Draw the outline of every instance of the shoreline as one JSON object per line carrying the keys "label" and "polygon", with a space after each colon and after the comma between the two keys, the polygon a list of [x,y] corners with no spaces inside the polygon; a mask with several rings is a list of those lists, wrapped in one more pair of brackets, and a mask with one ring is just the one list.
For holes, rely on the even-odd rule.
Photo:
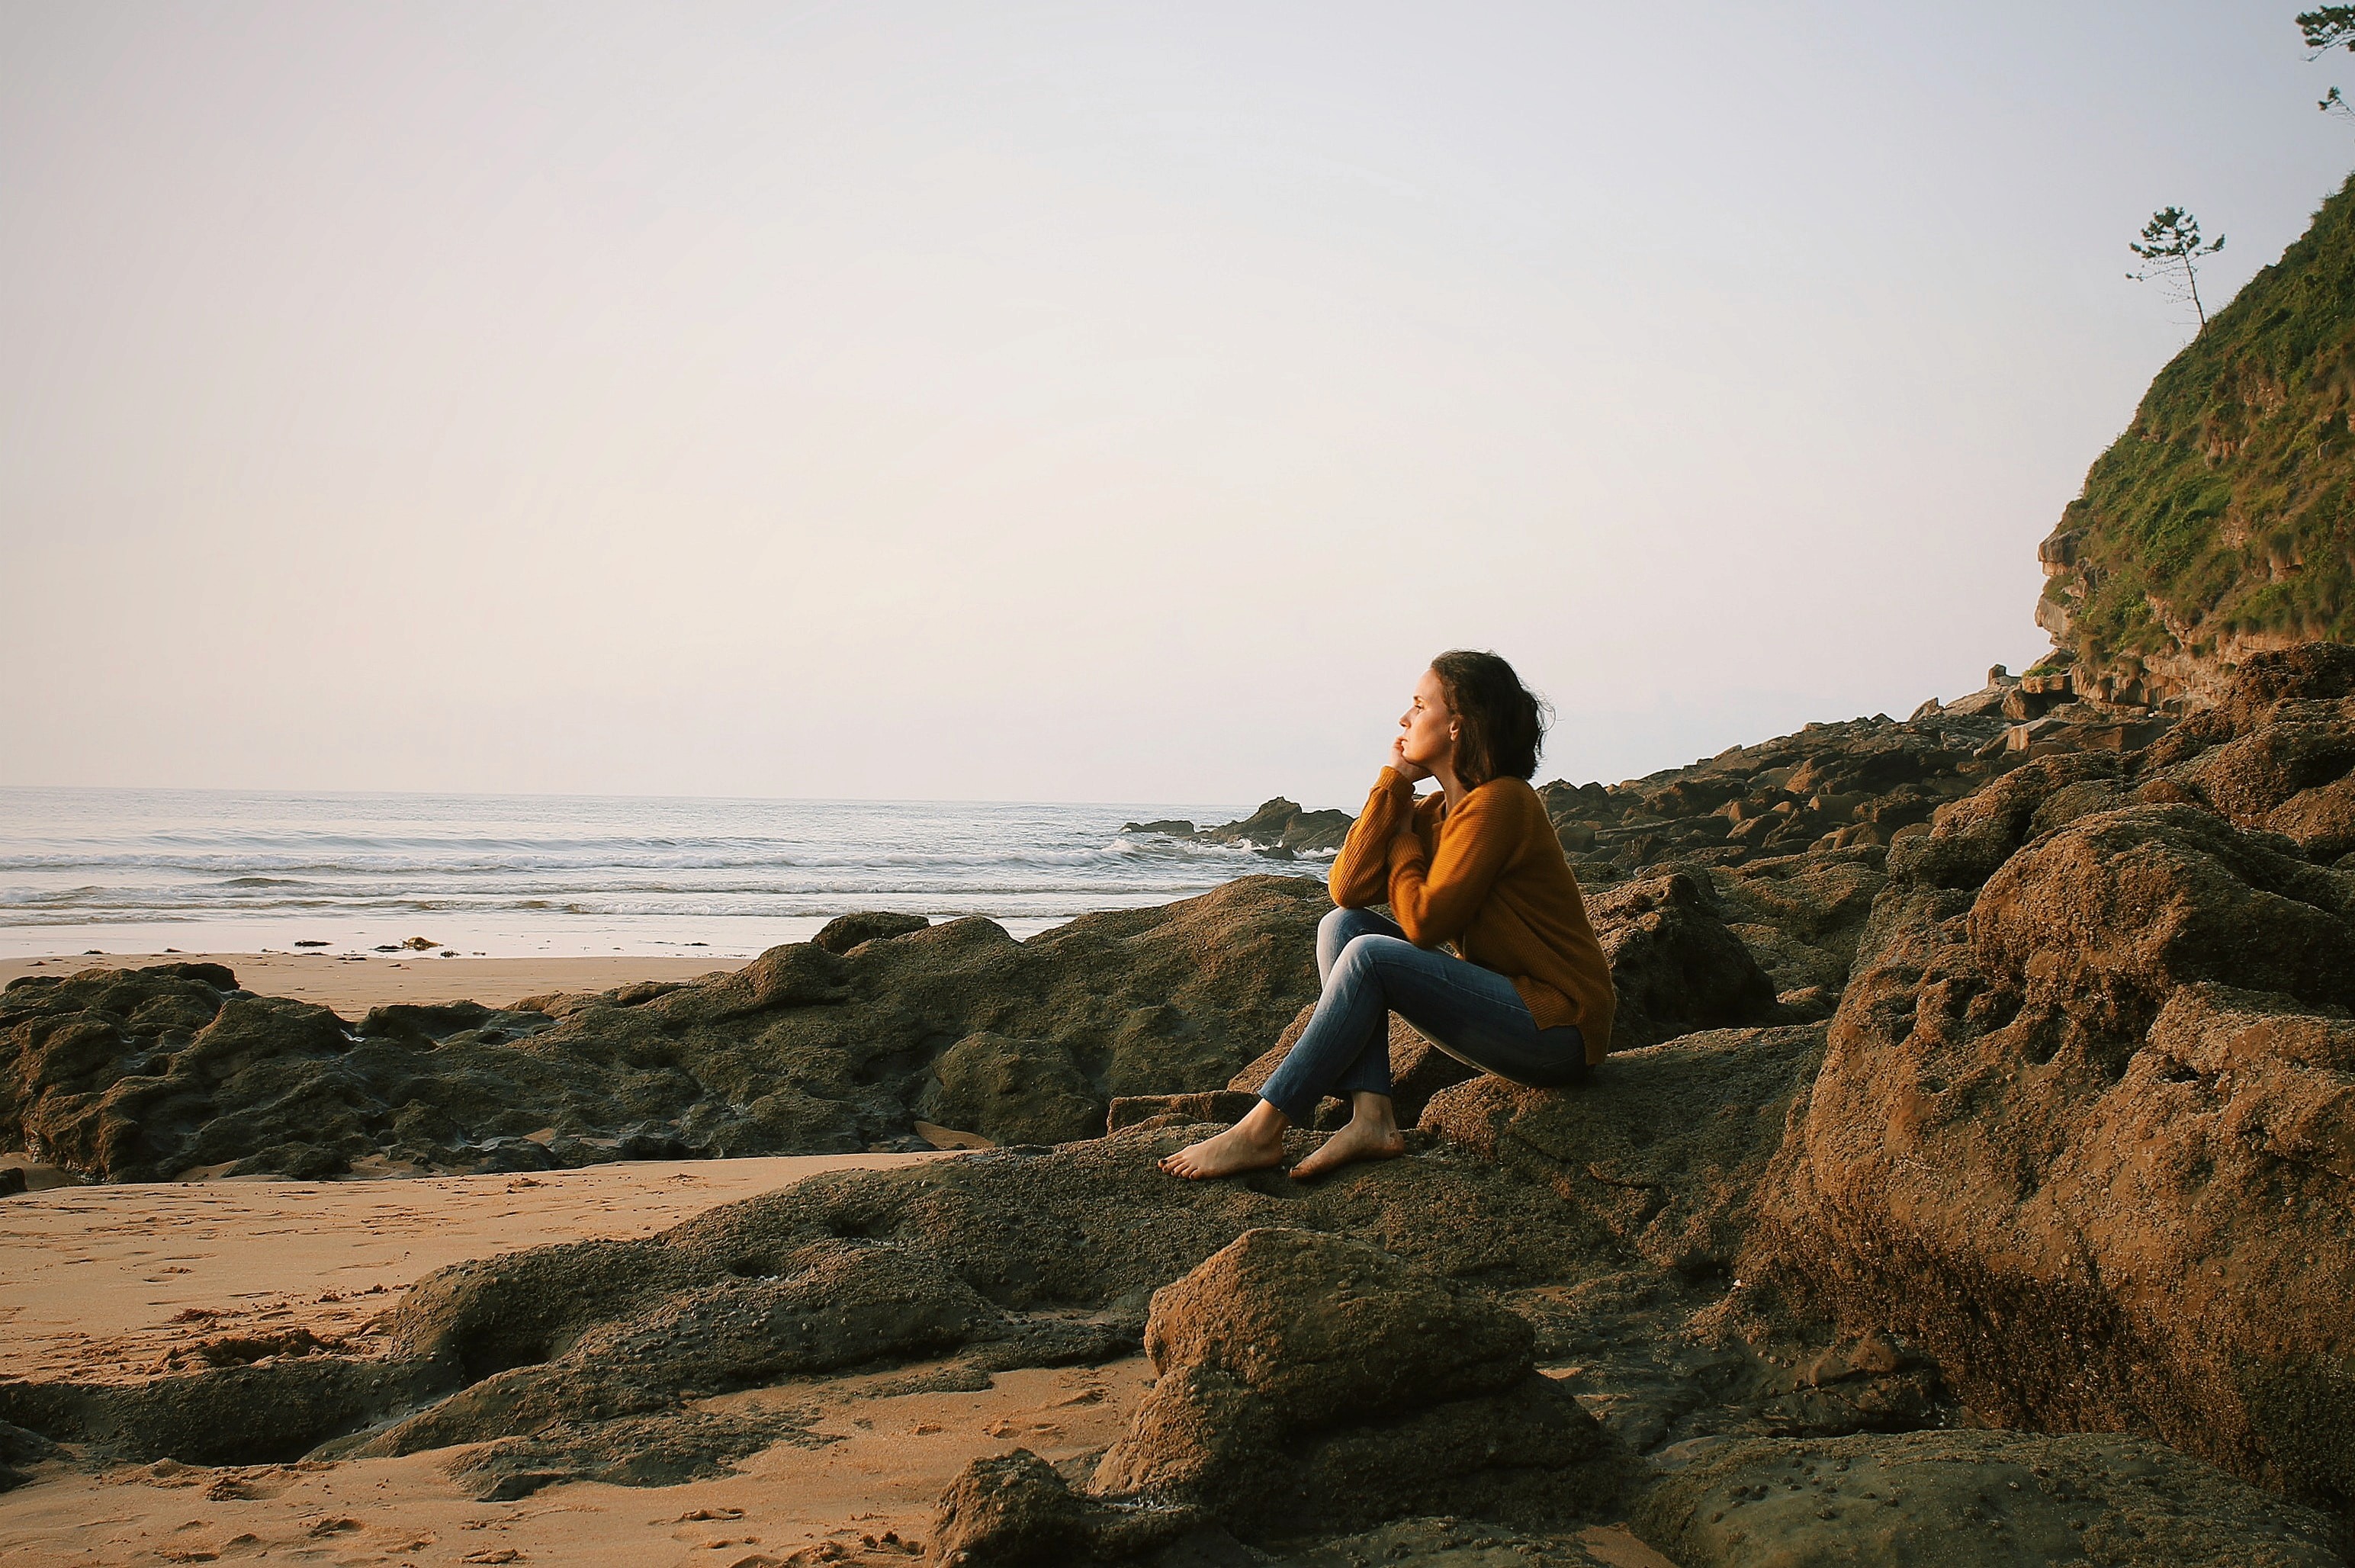
{"label": "shoreline", "polygon": [[559,992],[595,993],[642,981],[684,982],[740,968],[748,959],[735,957],[580,956],[442,958],[431,953],[357,955],[318,954],[188,953],[59,955],[0,959],[0,987],[23,976],[67,976],[91,969],[138,969],[164,964],[208,963],[229,966],[245,988],[261,995],[289,997],[329,1008],[356,1021],[373,1007],[397,1004],[439,1005],[469,1000],[497,1007],[528,997]]}

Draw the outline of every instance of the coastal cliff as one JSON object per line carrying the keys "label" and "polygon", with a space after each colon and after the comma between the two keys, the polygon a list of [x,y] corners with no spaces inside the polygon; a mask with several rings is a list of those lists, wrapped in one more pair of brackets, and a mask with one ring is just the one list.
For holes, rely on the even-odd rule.
{"label": "coastal cliff", "polygon": [[2250,653],[2309,641],[2348,641],[2355,627],[2355,180],[2324,202],[2307,233],[2248,283],[2155,379],[2126,432],[2093,464],[2083,489],[2039,549],[2048,581],[2035,616],[2054,640],[2053,655],[2029,674],[2080,699],[2129,709],[2211,707]]}

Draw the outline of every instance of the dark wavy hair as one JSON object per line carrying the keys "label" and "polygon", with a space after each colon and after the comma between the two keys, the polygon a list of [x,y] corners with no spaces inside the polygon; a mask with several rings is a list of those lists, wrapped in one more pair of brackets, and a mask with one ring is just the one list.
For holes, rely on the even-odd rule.
{"label": "dark wavy hair", "polygon": [[1550,704],[1528,689],[1509,664],[1493,652],[1453,650],[1438,655],[1430,664],[1460,725],[1455,749],[1455,773],[1467,790],[1499,776],[1530,779],[1536,771],[1545,731],[1553,716]]}

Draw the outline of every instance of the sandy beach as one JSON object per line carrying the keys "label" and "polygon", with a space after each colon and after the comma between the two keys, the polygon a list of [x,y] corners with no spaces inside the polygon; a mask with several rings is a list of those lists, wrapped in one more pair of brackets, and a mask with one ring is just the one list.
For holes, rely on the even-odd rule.
{"label": "sandy beach", "polygon": [[[0,1499],[0,1561],[48,1564],[186,1563],[273,1555],[340,1563],[733,1563],[833,1541],[879,1562],[907,1561],[883,1537],[921,1538],[938,1492],[972,1456],[1023,1444],[1057,1457],[1111,1441],[1145,1366],[1141,1360],[1108,1368],[1015,1371],[982,1393],[860,1398],[860,1381],[829,1384],[815,1445],[773,1448],[730,1477],[650,1491],[591,1485],[559,1487],[516,1504],[478,1504],[442,1473],[446,1452],[403,1458],[210,1469],[162,1462],[97,1476],[55,1470]],[[646,1162],[541,1174],[341,1183],[249,1182],[62,1188],[8,1200],[0,1254],[0,1376],[87,1381],[146,1377],[210,1337],[304,1329],[327,1340],[359,1332],[427,1272],[452,1262],[555,1241],[648,1235],[717,1204],[780,1188],[818,1171],[905,1163],[931,1156],[857,1155],[677,1163]],[[762,1391],[736,1399],[789,1398],[789,1391]]]}
{"label": "sandy beach", "polygon": [[169,953],[144,955],[69,955],[0,959],[0,986],[23,975],[67,976],[91,968],[135,968],[166,963],[214,963],[229,966],[246,988],[263,995],[288,997],[325,1006],[355,1020],[373,1007],[399,1003],[432,1005],[469,999],[494,1006],[551,992],[599,992],[641,980],[684,981],[741,965],[736,958],[597,957],[440,957],[432,953],[358,957],[312,954],[253,953]]}
{"label": "sandy beach", "polygon": [[[742,1568],[805,1562],[907,1563],[930,1529],[938,1495],[972,1458],[1025,1446],[1054,1462],[1098,1450],[1119,1436],[1151,1371],[1139,1356],[1104,1366],[1005,1371],[979,1392],[896,1392],[918,1368],[725,1396],[711,1404],[787,1401],[809,1419],[806,1437],[757,1454],[730,1475],[655,1489],[570,1483],[512,1502],[479,1502],[444,1469],[464,1449],[383,1458],[212,1468],[164,1461],[94,1474],[53,1466],[0,1499],[0,1561],[45,1568],[88,1568],[274,1558],[341,1564],[695,1564]],[[360,1333],[428,1272],[451,1262],[559,1240],[647,1235],[717,1204],[789,1185],[813,1173],[943,1157],[851,1155],[677,1163],[644,1162],[543,1174],[332,1183],[256,1181],[61,1188],[7,1200],[0,1246],[0,1377],[101,1381],[152,1376],[212,1337],[304,1330],[328,1341]],[[1666,1561],[1615,1528],[1585,1532],[1589,1550],[1623,1568],[1657,1568]]]}
{"label": "sandy beach", "polygon": [[5,1200],[0,1244],[0,1377],[85,1381],[152,1377],[174,1353],[224,1332],[307,1328],[323,1339],[344,1337],[393,1306],[417,1279],[445,1264],[560,1241],[650,1235],[718,1204],[780,1189],[818,1171],[896,1166],[935,1155],[852,1154],[724,1160],[626,1162],[545,1173],[326,1182],[240,1179],[182,1184],[112,1184],[52,1187]]}

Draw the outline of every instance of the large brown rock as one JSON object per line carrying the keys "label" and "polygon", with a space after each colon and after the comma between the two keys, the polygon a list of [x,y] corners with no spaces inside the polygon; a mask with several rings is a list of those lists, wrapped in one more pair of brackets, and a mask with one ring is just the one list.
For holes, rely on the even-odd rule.
{"label": "large brown rock", "polygon": [[1653,1265],[1690,1275],[1730,1268],[1753,1220],[1753,1198],[1796,1104],[1802,1109],[1823,1052],[1824,1025],[1707,1031],[1613,1057],[1593,1084],[1564,1090],[1529,1090],[1487,1076],[1436,1095],[1423,1114],[1423,1127],[1540,1181]]}
{"label": "large brown rock", "polygon": [[1775,1017],[1775,988],[1742,941],[1728,929],[1708,882],[1689,872],[1679,871],[1625,884],[1590,900],[1589,914],[1611,968],[1617,1004],[1611,1050],[1631,1050],[1698,1030],[1768,1022]]}
{"label": "large brown rock", "polygon": [[1888,872],[1895,879],[1933,886],[1966,890],[1979,887],[2030,837],[2087,812],[2112,809],[2128,800],[2122,761],[2115,752],[2091,752],[2039,758],[1936,812],[1930,834],[1901,841],[1888,854]]}
{"label": "large brown rock", "polygon": [[1045,1041],[1015,1040],[986,1032],[965,1037],[933,1062],[933,1083],[916,1100],[916,1113],[934,1124],[975,1132],[998,1144],[1054,1144],[1098,1135],[1105,1126],[1105,1104],[1067,1051]]}
{"label": "large brown rock", "polygon": [[1096,1491],[1193,1503],[1245,1534],[1299,1528],[1346,1529],[1406,1514],[1461,1512],[1522,1522],[1576,1517],[1604,1504],[1620,1478],[1598,1428],[1572,1400],[1533,1371],[1530,1328],[1518,1317],[1358,1242],[1284,1228],[1250,1231],[1154,1297],[1145,1338],[1158,1380],[1094,1475]]}
{"label": "large brown rock", "polygon": [[1978,965],[1998,986],[2031,1008],[2052,1008],[2110,1039],[2132,1040],[2176,988],[2199,980],[2226,981],[2327,1004],[2355,1002],[2355,880],[2315,868],[2282,845],[2238,830],[2211,813],[2183,805],[2134,806],[2080,819],[2006,861],[1971,906],[1970,933]]}
{"label": "large brown rock", "polygon": [[1088,1564],[1130,1561],[1180,1536],[1198,1523],[1196,1511],[1180,1508],[1110,1508],[1071,1488],[1055,1468],[1025,1448],[972,1461],[940,1499],[926,1559],[927,1568],[1082,1568]]}
{"label": "large brown rock", "polygon": [[1924,1345],[1982,1419],[2023,1428],[2142,1430],[2262,1485],[2338,1509],[2355,1498],[2355,1336],[2344,1305],[2355,1282],[2355,1228],[2343,1200],[2355,1095],[2355,879],[2312,866],[2286,841],[2187,804],[2144,805],[2067,814],[2049,809],[2069,787],[2041,763],[2043,798],[2019,830],[2029,837],[1973,893],[1949,862],[1924,856],[1878,903],[1807,1106],[1772,1175],[1757,1253],[1746,1266],[1851,1328],[1889,1327]]}

